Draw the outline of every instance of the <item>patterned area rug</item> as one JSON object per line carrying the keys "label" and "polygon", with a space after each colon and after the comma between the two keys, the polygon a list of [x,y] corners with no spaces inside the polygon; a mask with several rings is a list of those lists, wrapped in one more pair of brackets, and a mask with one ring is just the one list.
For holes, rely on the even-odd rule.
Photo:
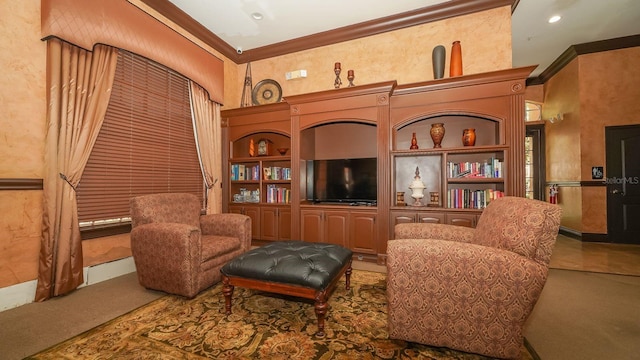
{"label": "patterned area rug", "polygon": [[[285,359],[290,360],[331,359],[441,359],[487,360],[482,356],[389,339],[386,330],[385,274],[353,270],[350,290],[346,290],[342,281],[328,301],[330,306],[325,323],[326,338],[316,338],[317,323],[312,302],[304,300],[235,287],[233,299],[233,315],[224,315],[224,300],[221,283],[190,300],[175,296],[166,296],[33,356],[26,359]],[[521,359],[534,359],[524,345]]]}

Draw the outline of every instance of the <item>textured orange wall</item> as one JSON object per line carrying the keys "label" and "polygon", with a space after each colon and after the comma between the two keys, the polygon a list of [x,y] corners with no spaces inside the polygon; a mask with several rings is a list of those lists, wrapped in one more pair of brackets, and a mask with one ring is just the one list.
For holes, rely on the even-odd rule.
{"label": "textured orange wall", "polygon": [[[581,107],[581,127],[580,131],[581,141],[581,179],[586,180],[591,180],[591,166],[604,166],[606,171],[605,126],[640,124],[640,88],[638,84],[640,80],[640,47],[631,48],[583,55],[578,58]],[[583,232],[590,233],[607,233],[606,192],[606,187],[583,187]]]}
{"label": "textured orange wall", "polygon": [[[400,84],[424,81],[434,79],[431,60],[433,48],[438,45],[445,46],[447,54],[445,77],[448,77],[450,51],[453,40],[461,40],[464,75],[512,68],[511,23],[510,7],[507,6],[478,13],[426,24],[396,31],[253,62],[251,66],[253,86],[263,79],[273,79],[281,85],[283,92],[283,97],[333,89],[335,77],[333,70],[335,62],[341,62],[343,87],[349,85],[346,76],[347,70],[352,69],[355,73],[354,84],[369,84],[386,81],[395,80]],[[242,85],[246,71],[246,64],[240,64],[236,78],[238,84],[236,92],[225,94],[225,109],[239,107],[242,94]],[[285,80],[285,72],[306,69],[309,77],[299,79]]]}
{"label": "textured orange wall", "polygon": [[[625,49],[581,55],[575,59],[545,84],[543,114],[545,120],[560,112],[564,113],[564,121],[555,124],[547,123],[546,127],[547,155],[547,181],[591,181],[591,166],[606,166],[605,126],[640,124],[640,89],[637,85],[640,81],[640,46]],[[607,234],[606,187],[573,187],[560,189],[560,200],[564,211],[561,225],[580,232],[602,234]]]}
{"label": "textured orange wall", "polygon": [[[563,121],[552,123],[547,121],[545,125],[546,159],[546,172],[547,182],[561,182],[571,181],[576,182],[580,180],[581,161],[580,140],[580,102],[578,76],[579,72],[578,60],[575,59],[544,84],[543,119],[547,120],[562,112],[564,117]],[[561,187],[559,194],[560,204],[563,208],[561,226],[581,232],[582,228],[581,192],[579,187]]]}
{"label": "textured orange wall", "polygon": [[[40,0],[26,0],[24,1],[0,1],[0,12],[3,16],[0,25],[0,67],[3,71],[0,86],[0,101],[3,110],[0,119],[0,178],[43,178],[43,155],[45,132],[44,120],[46,111],[45,92],[45,61],[46,51],[45,44],[39,39],[40,29]],[[42,191],[0,191],[0,264],[0,287],[18,283],[34,279],[37,273],[37,260],[42,217]]]}

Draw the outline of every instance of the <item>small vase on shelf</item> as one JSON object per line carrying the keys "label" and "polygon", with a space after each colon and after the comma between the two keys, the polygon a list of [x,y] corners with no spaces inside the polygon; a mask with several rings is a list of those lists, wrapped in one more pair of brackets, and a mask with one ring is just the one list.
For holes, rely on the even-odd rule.
{"label": "small vase on shelf", "polygon": [[417,133],[413,132],[412,136],[410,149],[412,150],[417,149],[419,148],[417,142],[416,134]]}
{"label": "small vase on shelf", "polygon": [[434,144],[433,148],[439,148],[441,147],[441,143],[445,133],[444,123],[435,123],[431,125],[430,134]]}
{"label": "small vase on shelf", "polygon": [[476,137],[475,130],[474,128],[463,129],[462,142],[464,146],[474,146],[475,144]]}

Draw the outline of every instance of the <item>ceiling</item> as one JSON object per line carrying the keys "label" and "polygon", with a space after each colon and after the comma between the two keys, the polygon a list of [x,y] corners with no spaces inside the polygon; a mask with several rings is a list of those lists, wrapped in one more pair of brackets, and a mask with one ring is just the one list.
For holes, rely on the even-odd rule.
{"label": "ceiling", "polygon": [[[383,23],[393,28],[394,23],[417,17],[429,7],[428,13],[446,14],[446,9],[460,9],[472,3],[483,3],[487,6],[506,5],[516,6],[512,13],[512,31],[513,67],[539,65],[530,76],[537,77],[573,45],[640,34],[640,1],[634,0],[450,0],[302,0],[142,0],[165,15],[171,9],[159,5],[167,1],[198,23],[201,37],[213,34],[213,38],[230,51],[248,53],[280,48],[280,51],[296,50],[283,44],[324,34],[328,40],[331,30],[347,27],[353,31],[362,23],[369,24],[381,19],[388,19]],[[558,23],[548,24],[547,19],[553,15],[559,15],[563,17]],[[255,13],[263,15],[261,21],[251,17]],[[367,26],[374,31],[376,26]]]}

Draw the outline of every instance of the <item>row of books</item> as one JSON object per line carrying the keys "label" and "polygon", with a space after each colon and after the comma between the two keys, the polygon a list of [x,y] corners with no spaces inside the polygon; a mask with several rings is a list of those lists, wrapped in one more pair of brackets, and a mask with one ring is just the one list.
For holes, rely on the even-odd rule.
{"label": "row of books", "polygon": [[262,175],[263,180],[291,180],[291,169],[287,167],[279,167],[275,166],[271,167],[265,167],[261,172],[259,164],[252,166],[241,164],[231,164],[230,175],[231,181],[241,181],[245,180],[258,181]]}
{"label": "row of books", "polygon": [[503,163],[501,160],[494,158],[490,158],[483,162],[447,162],[447,176],[450,178],[503,178]]}
{"label": "row of books", "polygon": [[503,191],[491,189],[479,190],[463,189],[449,189],[447,196],[447,208],[458,208],[481,209],[485,208],[492,200],[505,196]]}
{"label": "row of books", "polygon": [[291,190],[283,187],[278,187],[274,184],[269,184],[271,185],[267,185],[266,197],[265,198],[266,203],[290,203]]}
{"label": "row of books", "polygon": [[274,166],[272,167],[265,167],[263,170],[263,180],[291,180],[291,169],[287,167],[280,167]]}

